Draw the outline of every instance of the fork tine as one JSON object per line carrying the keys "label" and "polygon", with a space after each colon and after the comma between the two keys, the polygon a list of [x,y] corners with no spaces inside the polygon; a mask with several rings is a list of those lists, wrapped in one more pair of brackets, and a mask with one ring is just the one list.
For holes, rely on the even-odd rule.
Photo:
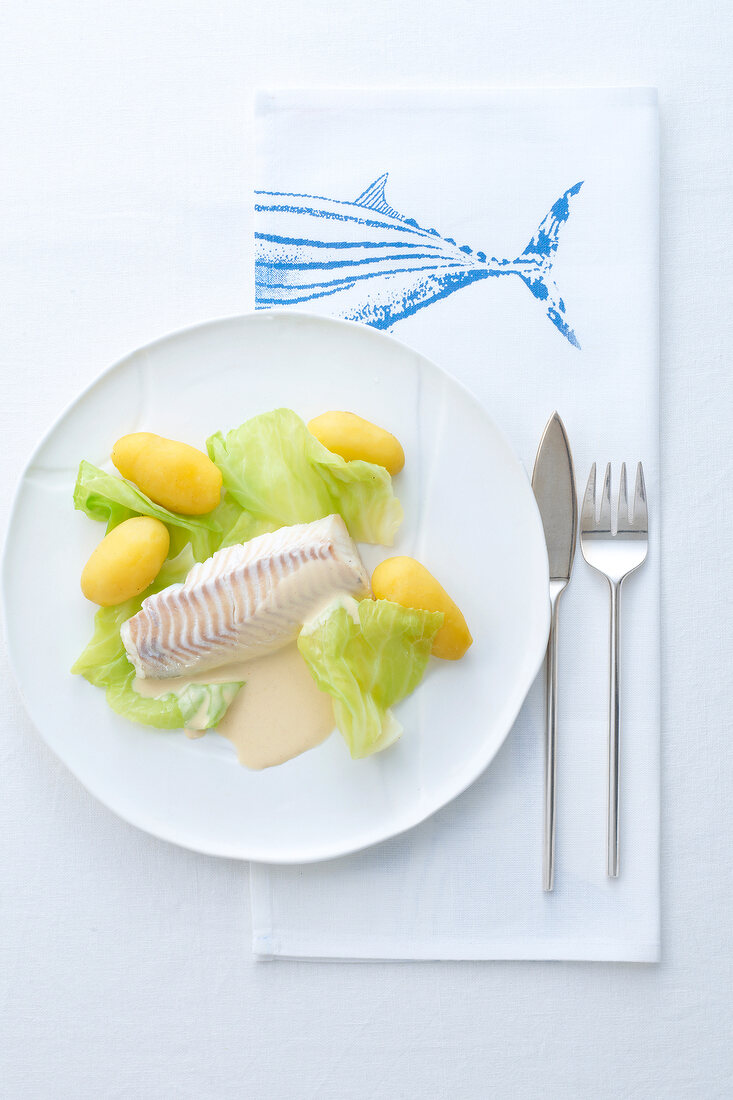
{"label": "fork tine", "polygon": [[624,461],[621,466],[618,505],[618,511],[617,524],[619,528],[627,526],[629,521],[626,466]]}
{"label": "fork tine", "polygon": [[632,522],[637,529],[644,530],[648,529],[648,516],[646,492],[642,463],[639,462],[637,468],[634,503],[633,508],[633,517]]}
{"label": "fork tine", "polygon": [[584,529],[590,529],[595,526],[596,510],[596,463],[593,463],[588,480],[583,502],[581,516],[581,527]]}
{"label": "fork tine", "polygon": [[611,530],[611,465],[609,461],[606,468],[601,500],[599,523],[599,527],[604,530]]}

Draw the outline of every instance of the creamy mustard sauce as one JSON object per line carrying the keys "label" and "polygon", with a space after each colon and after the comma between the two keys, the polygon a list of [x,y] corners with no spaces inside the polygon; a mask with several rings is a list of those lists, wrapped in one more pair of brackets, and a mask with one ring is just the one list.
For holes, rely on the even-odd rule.
{"label": "creamy mustard sauce", "polygon": [[247,680],[216,729],[235,746],[240,763],[251,769],[260,769],[280,764],[322,743],[335,727],[331,697],[318,689],[304,660],[294,643],[275,652],[247,663],[243,676]]}
{"label": "creamy mustard sauce", "polygon": [[[217,732],[233,744],[240,763],[251,769],[261,769],[281,764],[322,743],[334,729],[334,721],[331,697],[318,689],[296,644],[292,643],[272,653],[253,660],[241,661],[187,676],[166,679],[136,678],[132,686],[141,695],[155,697],[183,689],[190,683],[220,683],[244,680],[244,684],[217,727]],[[201,737],[202,731],[186,730],[187,737]]]}

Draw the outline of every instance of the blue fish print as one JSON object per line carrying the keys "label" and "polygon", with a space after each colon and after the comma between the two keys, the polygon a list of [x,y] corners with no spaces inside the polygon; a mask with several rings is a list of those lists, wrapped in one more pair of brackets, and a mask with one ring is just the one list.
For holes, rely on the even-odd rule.
{"label": "blue fish print", "polygon": [[550,321],[575,348],[581,347],[565,316],[565,306],[551,273],[560,229],[569,216],[571,198],[579,192],[583,181],[576,183],[556,201],[521,254],[514,259],[497,259],[441,236],[435,229],[426,230],[391,207],[385,197],[386,172],[352,202],[301,194],[255,191],[256,309],[314,304],[334,315],[382,329],[390,328],[402,319],[480,279],[509,275],[519,276],[542,304]]}

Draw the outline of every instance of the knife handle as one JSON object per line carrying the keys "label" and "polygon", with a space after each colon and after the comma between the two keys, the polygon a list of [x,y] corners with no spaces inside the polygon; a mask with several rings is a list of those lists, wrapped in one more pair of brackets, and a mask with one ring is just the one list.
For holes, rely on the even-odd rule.
{"label": "knife handle", "polygon": [[551,593],[551,621],[546,660],[546,729],[545,752],[544,802],[543,879],[543,889],[547,892],[552,892],[554,885],[555,844],[556,820],[557,689],[557,656],[558,610],[560,590]]}

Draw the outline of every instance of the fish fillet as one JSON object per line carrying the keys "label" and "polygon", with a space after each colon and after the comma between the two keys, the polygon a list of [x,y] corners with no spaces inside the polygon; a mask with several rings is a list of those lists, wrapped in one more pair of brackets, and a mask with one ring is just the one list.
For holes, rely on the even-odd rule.
{"label": "fish fillet", "polygon": [[341,516],[332,515],[315,522],[287,527],[257,537],[244,544],[224,548],[191,569],[185,581],[147,597],[138,613],[122,625],[120,634],[128,656],[140,678],[167,678],[265,654],[295,640],[303,624],[340,594],[367,595],[370,581]]}

